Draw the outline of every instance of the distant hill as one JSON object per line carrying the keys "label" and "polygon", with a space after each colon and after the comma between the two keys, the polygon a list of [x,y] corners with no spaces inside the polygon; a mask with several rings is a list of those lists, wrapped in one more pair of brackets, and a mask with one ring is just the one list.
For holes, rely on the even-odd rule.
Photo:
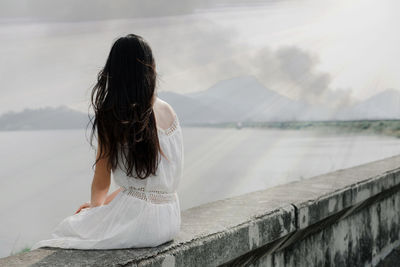
{"label": "distant hill", "polygon": [[260,122],[267,121],[303,121],[336,120],[391,119],[400,119],[400,92],[391,88],[387,90],[349,107],[338,110],[331,109],[325,106],[310,105],[302,102],[293,100],[265,87],[253,76],[242,76],[218,82],[207,90],[185,94],[179,94],[167,92],[159,92],[160,97],[173,105],[179,112],[184,117],[184,121],[190,123],[201,123],[206,122],[210,123],[223,122],[252,121]]}
{"label": "distant hill", "polygon": [[174,109],[178,115],[181,123],[190,123],[188,124],[201,122],[203,123],[206,122],[212,121],[214,116],[217,116],[219,113],[218,109],[212,106],[203,103],[191,97],[185,95],[172,92],[159,92],[158,94],[160,98],[168,102]]}
{"label": "distant hill", "polygon": [[348,115],[349,117],[356,118],[381,119],[400,119],[400,91],[392,89],[388,89],[375,95],[362,102],[355,105],[349,110]]}
{"label": "distant hill", "polygon": [[[273,120],[292,120],[296,118],[299,112],[305,108],[305,104],[297,102],[266,88],[253,76],[243,76],[221,81],[204,91],[197,92],[180,95],[167,92],[159,92],[159,97],[171,104],[176,109],[185,117],[189,117],[188,122],[208,122],[213,123],[220,122],[250,120],[248,121]],[[196,114],[196,119],[192,118],[189,114]]]}
{"label": "distant hill", "polygon": [[[267,122],[282,121],[357,120],[400,119],[400,92],[393,89],[388,89],[354,105],[337,111],[321,106],[314,106],[293,100],[265,87],[254,76],[242,76],[218,82],[206,90],[192,93],[182,94],[166,91],[158,92],[159,97],[171,104],[179,116],[181,124],[186,126],[199,124],[233,122]],[[71,109],[65,106],[56,108],[26,109],[20,113],[10,112],[0,116],[0,130],[58,129],[85,128],[89,122],[88,115]]]}
{"label": "distant hill", "polygon": [[196,99],[200,102],[209,106],[218,107],[220,111],[226,115],[221,120],[228,120],[232,121],[239,120],[283,120],[294,119],[300,110],[304,109],[305,105],[290,99],[264,87],[254,76],[242,76],[218,82],[215,85],[204,91],[186,94],[189,96]]}
{"label": "distant hill", "polygon": [[84,129],[89,121],[88,115],[71,109],[65,106],[61,106],[56,108],[49,107],[37,109],[25,109],[21,112],[9,112],[0,116],[0,130],[6,131],[7,130],[27,130],[50,129]]}

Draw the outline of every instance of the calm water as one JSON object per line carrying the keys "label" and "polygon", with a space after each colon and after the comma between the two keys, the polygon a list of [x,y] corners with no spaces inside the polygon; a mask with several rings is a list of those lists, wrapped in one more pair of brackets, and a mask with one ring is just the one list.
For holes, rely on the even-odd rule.
{"label": "calm water", "polygon": [[[340,169],[400,154],[400,139],[389,137],[365,135],[338,135],[320,134],[316,132],[251,129],[242,129],[184,128],[185,162],[184,175],[178,191],[183,210],[203,203],[254,191]],[[63,218],[74,213],[80,204],[90,200],[90,187],[93,176],[92,166],[95,155],[89,145],[83,130],[51,130],[47,131],[0,132],[0,157],[1,161],[0,176],[1,195],[0,208],[0,257],[4,257],[25,247],[30,246],[39,239],[49,238],[52,230]],[[117,187],[112,183],[112,190]]]}

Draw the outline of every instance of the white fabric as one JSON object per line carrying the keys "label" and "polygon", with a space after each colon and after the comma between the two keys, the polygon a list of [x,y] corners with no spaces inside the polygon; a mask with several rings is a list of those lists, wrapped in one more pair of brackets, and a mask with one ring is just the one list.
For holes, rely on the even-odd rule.
{"label": "white fabric", "polygon": [[169,162],[162,156],[156,174],[143,180],[127,176],[120,167],[113,171],[112,176],[116,184],[123,188],[109,204],[97,207],[83,209],[79,213],[67,217],[53,230],[52,239],[42,240],[33,245],[32,249],[46,246],[53,247],[84,249],[103,249],[124,248],[157,246],[173,239],[180,230],[181,219],[179,198],[176,191],[183,172],[183,163],[184,157],[182,131],[176,113],[174,123],[166,130],[158,128],[160,146],[170,161]]}

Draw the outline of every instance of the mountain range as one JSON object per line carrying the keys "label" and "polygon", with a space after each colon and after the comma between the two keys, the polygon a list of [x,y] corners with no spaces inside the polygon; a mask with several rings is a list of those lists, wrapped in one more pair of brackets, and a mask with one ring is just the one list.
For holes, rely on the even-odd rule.
{"label": "mountain range", "polygon": [[[170,104],[179,116],[182,125],[192,125],[208,123],[236,122],[247,121],[297,121],[334,120],[363,120],[386,119],[400,119],[400,90],[388,89],[354,105],[338,110],[331,109],[325,106],[310,105],[304,102],[291,99],[265,87],[254,76],[241,76],[218,82],[206,90],[183,94],[167,91],[158,91],[158,96]],[[9,112],[0,116],[0,130],[58,129],[85,128],[89,120],[87,114],[63,106],[56,108],[26,109],[21,112]]]}
{"label": "mountain range", "polygon": [[88,115],[84,113],[70,109],[66,106],[62,106],[58,107],[50,107],[35,109],[27,108],[20,112],[8,112],[0,116],[0,130],[6,131],[9,130],[31,130],[54,129],[84,129],[89,121]]}
{"label": "mountain range", "polygon": [[385,119],[400,119],[400,91],[392,89],[385,90],[363,101],[356,103],[351,106],[337,110],[326,106],[311,105],[301,101],[293,100],[274,91],[265,87],[253,76],[242,76],[218,82],[208,89],[203,91],[184,94],[180,94],[166,91],[159,92],[159,97],[171,104],[184,122],[189,124],[204,123],[236,122],[243,121],[297,121],[336,120],[362,120]]}

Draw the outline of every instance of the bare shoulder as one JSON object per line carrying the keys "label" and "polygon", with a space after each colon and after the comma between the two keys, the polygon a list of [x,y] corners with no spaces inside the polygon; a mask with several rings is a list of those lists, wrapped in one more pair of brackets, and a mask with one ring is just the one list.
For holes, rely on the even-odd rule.
{"label": "bare shoulder", "polygon": [[176,115],[175,111],[171,105],[167,102],[161,98],[157,97],[154,104],[154,109],[157,123],[160,128],[166,129],[171,126],[171,125],[174,121]]}
{"label": "bare shoulder", "polygon": [[162,99],[158,97],[156,99],[155,106],[156,104],[158,108],[160,112],[161,111],[166,114],[172,115],[173,117],[175,116],[175,112],[173,108],[169,103]]}

